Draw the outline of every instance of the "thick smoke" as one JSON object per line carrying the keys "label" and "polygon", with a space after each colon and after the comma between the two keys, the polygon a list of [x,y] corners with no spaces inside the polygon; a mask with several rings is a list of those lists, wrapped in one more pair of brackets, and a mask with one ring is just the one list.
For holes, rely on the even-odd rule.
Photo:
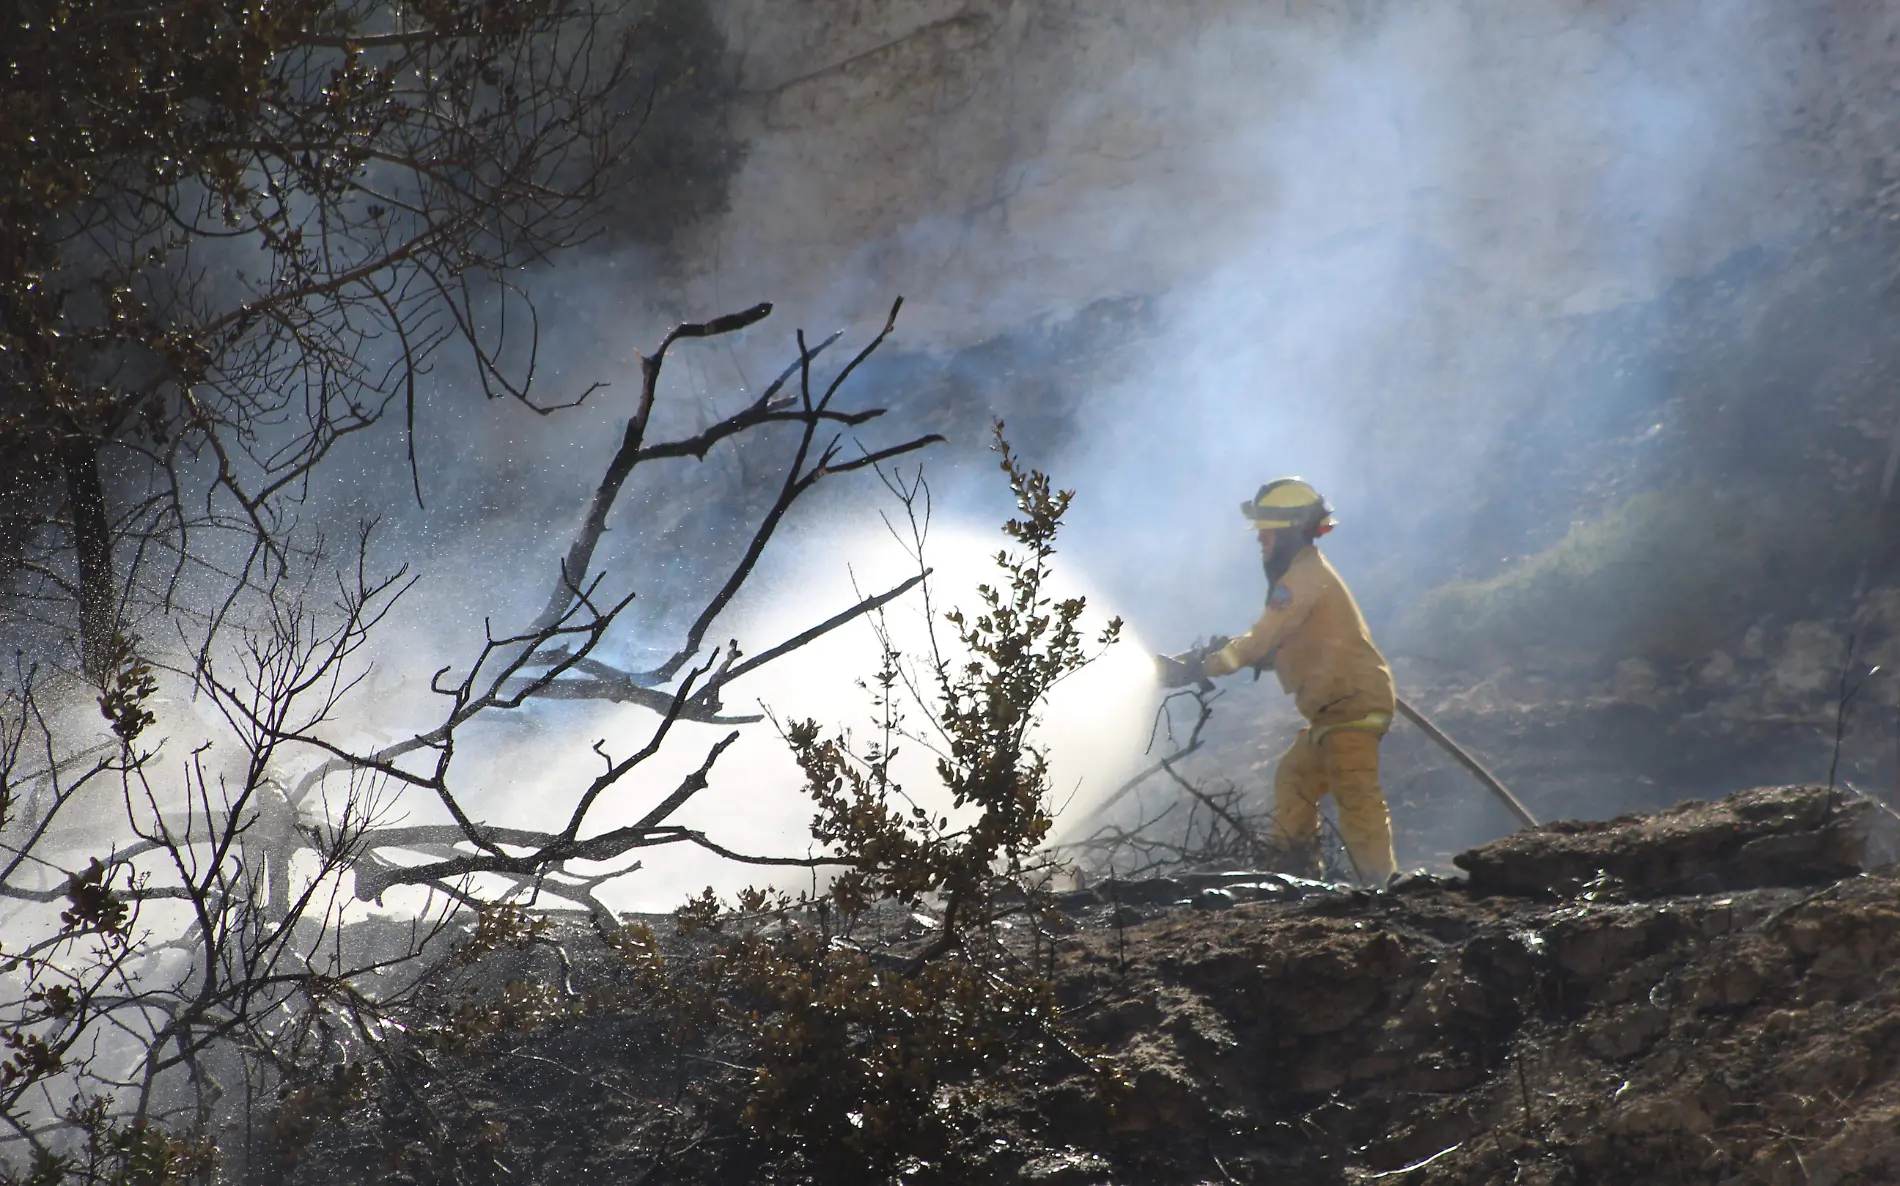
{"label": "thick smoke", "polygon": [[[1829,65],[1807,31],[1812,15],[1785,6],[1688,3],[1630,8],[1542,2],[1483,12],[1458,4],[1298,6],[1219,4],[1026,12],[1009,5],[778,6],[734,3],[713,8],[741,63],[736,125],[749,140],[724,213],[682,237],[683,272],[641,289],[596,261],[600,284],[561,281],[635,323],[769,296],[781,305],[771,349],[783,350],[785,326],[865,323],[897,292],[910,299],[898,345],[944,351],[1112,296],[1147,300],[1151,325],[1138,365],[1096,378],[1051,469],[1082,492],[1076,536],[1096,579],[1147,620],[1241,624],[1255,601],[1252,557],[1229,536],[1228,509],[1267,476],[1299,471],[1331,493],[1348,524],[1335,546],[1389,602],[1402,597],[1414,576],[1382,564],[1457,550],[1465,573],[1522,552],[1516,539],[1479,559],[1469,522],[1486,467],[1543,398],[1536,368],[1575,319],[1644,300],[1746,248],[1795,243],[1853,180],[1806,145]],[[770,352],[706,360],[704,389],[735,387],[770,367]],[[1605,430],[1609,413],[1571,418],[1570,432]],[[994,377],[996,411],[1013,412],[1009,378]]]}
{"label": "thick smoke", "polygon": [[[1299,472],[1330,495],[1343,524],[1328,546],[1386,638],[1427,583],[1494,570],[1568,527],[1554,520],[1500,540],[1475,509],[1541,491],[1500,492],[1487,476],[1544,408],[1539,371],[1578,320],[1646,300],[1750,247],[1798,245],[1859,178],[1809,145],[1816,107],[1838,83],[1805,7],[1759,3],[1284,5],[767,4],[711,4],[739,64],[732,125],[747,141],[723,211],[681,235],[668,261],[631,251],[567,261],[539,281],[548,398],[610,380],[582,409],[543,418],[509,407],[470,416],[464,395],[439,394],[421,427],[428,511],[394,514],[388,532],[427,569],[402,666],[468,647],[483,614],[525,613],[561,547],[636,387],[634,354],[672,321],[774,299],[781,311],[741,339],[680,355],[662,405],[674,428],[733,406],[790,356],[792,327],[866,326],[901,292],[909,301],[894,349],[949,351],[1114,297],[1145,301],[1143,339],[1066,414],[1066,437],[1037,464],[1080,492],[1061,563],[1104,613],[1126,614],[1138,628],[1123,654],[1245,628],[1262,595],[1256,555],[1233,507],[1267,477]],[[833,497],[802,524],[732,627],[765,635],[832,612],[881,566],[870,487],[864,497]],[[675,487],[655,487],[623,504],[605,565],[639,583],[654,648],[665,649],[676,610],[704,590],[717,542],[700,539]],[[1152,695],[1142,667],[1122,662],[1098,676],[1099,702],[1050,734],[1058,764],[1091,801],[1134,760]],[[786,794],[792,769],[769,735],[749,740],[696,810],[742,847],[795,837],[804,809]],[[865,715],[850,679],[868,671],[868,635],[789,664],[754,694],[781,712],[847,724]],[[493,809],[525,821],[544,785],[597,761],[580,746],[564,766],[539,757],[548,737],[644,730],[635,713],[542,709],[494,757],[533,765]],[[1003,509],[978,441],[958,441],[932,463],[956,580]],[[1542,448],[1555,452],[1616,429],[1623,409],[1586,391]],[[690,490],[698,514],[744,483],[743,459],[718,455]],[[408,478],[386,459],[365,462],[361,503],[400,507]],[[661,897],[713,876],[694,864],[655,875]],[[1019,414],[1008,375],[988,382],[997,414]],[[902,390],[864,393],[908,414]]]}

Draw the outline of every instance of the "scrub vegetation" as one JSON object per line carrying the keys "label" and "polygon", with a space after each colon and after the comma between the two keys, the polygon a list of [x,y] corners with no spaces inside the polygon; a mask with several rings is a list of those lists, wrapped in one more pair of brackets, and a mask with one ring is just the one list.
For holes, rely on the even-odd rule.
{"label": "scrub vegetation", "polygon": [[1621,659],[1638,657],[1665,669],[1696,660],[1736,637],[1763,605],[1813,608],[1814,594],[1851,582],[1854,568],[1865,561],[1869,528],[1850,506],[1831,514],[1794,508],[1777,498],[1693,486],[1641,492],[1597,519],[1576,523],[1557,544],[1519,560],[1489,579],[1454,582],[1430,591],[1405,628],[1422,653],[1539,660],[1547,665],[1608,668]]}
{"label": "scrub vegetation", "polygon": [[[997,426],[996,446],[1020,515],[1007,522],[996,582],[978,587],[976,608],[941,612],[946,635],[918,655],[897,651],[885,629],[880,667],[864,683],[873,717],[865,734],[827,732],[812,720],[783,722],[783,735],[805,776],[825,884],[801,895],[756,888],[723,902],[709,888],[664,922],[598,920],[591,942],[590,989],[577,992],[567,951],[557,948],[563,974],[511,980],[490,954],[551,941],[553,923],[510,907],[489,908],[427,999],[402,1012],[403,1025],[360,1054],[307,1068],[275,1113],[279,1171],[319,1182],[343,1167],[401,1166],[410,1181],[504,1181],[539,1122],[474,1107],[455,1084],[530,1074],[544,1043],[582,1042],[585,1059],[599,1059],[604,1032],[621,1034],[632,1055],[613,1157],[649,1176],[757,1175],[777,1181],[968,1182],[983,1116],[1025,1085],[1085,1073],[1106,1100],[1126,1086],[1064,1023],[1052,992],[1057,919],[1049,882],[1059,870],[1043,847],[1053,812],[1046,761],[1032,733],[1047,692],[1119,636],[1117,620],[1086,636],[1082,598],[1054,599],[1047,590],[1057,531],[1072,496],[1013,456]],[[890,475],[890,484],[905,509],[921,577],[927,575],[928,488]],[[905,782],[898,755],[912,746],[929,755],[927,779]]]}

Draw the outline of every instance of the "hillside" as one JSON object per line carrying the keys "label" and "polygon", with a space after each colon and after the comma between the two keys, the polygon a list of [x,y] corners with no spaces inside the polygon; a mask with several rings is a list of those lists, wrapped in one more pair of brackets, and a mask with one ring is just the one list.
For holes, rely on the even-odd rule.
{"label": "hillside", "polygon": [[[1123,1086],[1105,1092],[1090,1073],[1056,1056],[1035,1077],[963,1084],[981,1101],[948,1166],[914,1166],[916,1179],[1105,1185],[1111,1183],[1745,1183],[1885,1182],[1900,1177],[1900,877],[1893,863],[1897,816],[1867,798],[1797,785],[1600,823],[1551,824],[1459,855],[1461,878],[1407,877],[1384,894],[1248,871],[1100,885],[1061,896],[1069,932],[1053,953],[1053,980],[1071,1033],[1107,1052]],[[383,1091],[320,1139],[295,1180],[720,1182],[800,1180],[793,1167],[768,1163],[712,1087],[744,1075],[709,1047],[668,1058],[654,1017],[578,1003],[451,1051],[418,1043],[404,1092]],[[502,957],[506,975],[479,977],[433,1003],[444,1015],[484,995],[606,1001],[625,970],[586,929],[561,928],[555,941]]]}

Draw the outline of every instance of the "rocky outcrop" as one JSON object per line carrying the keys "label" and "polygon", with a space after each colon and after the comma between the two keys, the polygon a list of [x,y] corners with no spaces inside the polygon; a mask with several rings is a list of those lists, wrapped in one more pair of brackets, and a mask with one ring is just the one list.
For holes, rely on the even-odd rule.
{"label": "rocky outcrop", "polygon": [[[1027,1124],[1053,1145],[1090,1149],[1104,1162],[1061,1181],[1300,1183],[1876,1182],[1900,1175],[1900,886],[1891,869],[1854,876],[1852,807],[1828,813],[1825,788],[1778,788],[1609,824],[1551,826],[1461,857],[1472,885],[1417,878],[1391,894],[1330,893],[1291,905],[1247,905],[1216,915],[1183,910],[1116,935],[1079,935],[1064,984],[1076,1020],[1124,1062],[1131,1094],[1113,1109],[1065,1120],[1085,1097],[1077,1084],[1053,1088]],[[1621,872],[1581,880],[1587,866]]]}
{"label": "rocky outcrop", "polygon": [[1810,786],[1746,791],[1715,804],[1692,801],[1649,815],[1626,815],[1607,821],[1565,821],[1522,832],[1458,855],[1454,863],[1468,873],[1474,891],[1522,895],[1574,895],[1587,886],[1611,888],[1638,898],[1685,892],[1701,893],[1830,882],[1859,871],[1867,849],[1869,820],[1881,809],[1873,801],[1833,788]]}

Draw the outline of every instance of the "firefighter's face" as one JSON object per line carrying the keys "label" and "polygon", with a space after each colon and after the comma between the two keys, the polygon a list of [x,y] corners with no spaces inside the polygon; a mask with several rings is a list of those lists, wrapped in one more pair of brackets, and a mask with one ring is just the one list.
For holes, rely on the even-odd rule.
{"label": "firefighter's face", "polygon": [[1257,531],[1256,535],[1262,555],[1267,556],[1272,553],[1280,529],[1264,528]]}

